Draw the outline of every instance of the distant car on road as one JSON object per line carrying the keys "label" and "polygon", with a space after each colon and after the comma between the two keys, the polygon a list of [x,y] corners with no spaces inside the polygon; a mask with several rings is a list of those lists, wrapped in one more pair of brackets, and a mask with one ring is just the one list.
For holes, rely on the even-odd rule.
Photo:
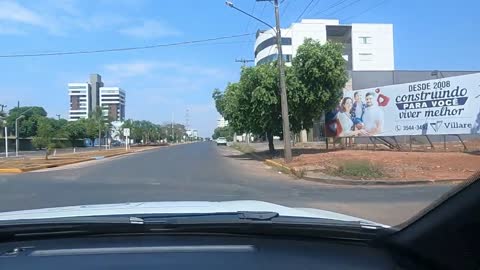
{"label": "distant car on road", "polygon": [[227,139],[224,137],[220,137],[216,139],[217,146],[221,145],[225,145],[226,147],[227,143]]}
{"label": "distant car on road", "polygon": [[113,147],[117,146],[121,146],[122,144],[122,142],[118,141],[113,141],[111,144],[111,146],[115,146]]}

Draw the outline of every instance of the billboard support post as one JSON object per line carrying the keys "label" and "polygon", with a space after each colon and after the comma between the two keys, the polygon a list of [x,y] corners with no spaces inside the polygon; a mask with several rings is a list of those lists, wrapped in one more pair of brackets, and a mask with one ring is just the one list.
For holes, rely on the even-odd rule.
{"label": "billboard support post", "polygon": [[373,137],[369,137],[369,140],[372,142],[374,149],[372,150],[376,151],[376,145],[375,138]]}
{"label": "billboard support post", "polygon": [[467,151],[467,148],[464,142],[460,136],[461,135],[455,135],[458,137],[464,148],[464,151]]}
{"label": "billboard support post", "polygon": [[412,137],[413,136],[409,135],[409,145],[410,153],[412,150]]}
{"label": "billboard support post", "polygon": [[434,146],[430,139],[428,135],[425,135],[433,151],[434,147]]}
{"label": "billboard support post", "polygon": [[443,135],[444,149],[445,153],[446,151],[446,135]]}
{"label": "billboard support post", "polygon": [[395,136],[392,136],[392,138],[394,141],[396,145],[397,150],[401,150],[401,148]]}

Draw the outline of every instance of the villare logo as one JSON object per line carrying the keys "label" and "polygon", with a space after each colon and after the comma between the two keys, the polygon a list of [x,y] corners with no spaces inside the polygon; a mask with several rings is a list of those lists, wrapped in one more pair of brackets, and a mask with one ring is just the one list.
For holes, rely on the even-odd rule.
{"label": "villare logo", "polygon": [[437,121],[434,123],[430,123],[430,125],[436,133],[437,132],[438,132],[441,127],[443,123],[443,121]]}

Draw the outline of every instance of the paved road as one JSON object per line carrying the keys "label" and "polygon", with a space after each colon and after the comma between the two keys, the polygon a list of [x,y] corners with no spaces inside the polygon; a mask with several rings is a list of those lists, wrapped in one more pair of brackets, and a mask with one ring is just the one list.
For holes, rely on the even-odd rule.
{"label": "paved road", "polygon": [[430,203],[451,187],[443,185],[396,187],[337,187],[296,179],[279,173],[261,163],[250,158],[228,147],[217,147],[214,143],[204,142],[158,149],[121,157],[65,167],[59,169],[15,175],[0,175],[0,211],[85,204],[150,201],[207,200],[213,201],[234,200],[261,200],[296,207],[315,207],[349,214],[392,225],[402,222]]}

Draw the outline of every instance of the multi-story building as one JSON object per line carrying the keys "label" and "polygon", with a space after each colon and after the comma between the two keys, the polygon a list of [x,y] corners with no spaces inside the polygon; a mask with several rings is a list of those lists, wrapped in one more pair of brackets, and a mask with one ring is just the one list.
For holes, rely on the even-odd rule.
{"label": "multi-story building", "polygon": [[118,87],[100,87],[99,96],[99,101],[103,111],[104,116],[111,121],[123,121],[125,117],[125,91]]}
{"label": "multi-story building", "polygon": [[223,118],[225,117],[219,117],[221,118],[217,119],[217,126],[218,128],[222,128],[228,126],[228,121]]}
{"label": "multi-story building", "polygon": [[94,111],[97,106],[100,106],[100,88],[104,86],[104,84],[100,75],[98,74],[90,74],[90,80],[89,82],[91,90],[92,98],[92,104],[95,106],[91,108],[93,109]]}
{"label": "multi-story building", "polygon": [[[293,23],[288,29],[282,29],[282,46],[285,63],[289,66],[293,58],[296,54],[298,47],[303,44],[305,38],[311,38],[322,43],[329,41],[337,42],[344,45],[343,57],[347,62],[347,70],[359,71],[364,70],[394,70],[394,62],[393,29],[393,24],[359,24],[343,25],[339,23],[339,20],[323,19],[304,19],[298,23]],[[256,65],[276,60],[278,55],[275,32],[272,28],[268,30],[260,30],[257,32],[254,52]]]}
{"label": "multi-story building", "polygon": [[87,118],[97,107],[101,107],[106,118],[109,118],[113,121],[123,121],[125,117],[125,91],[117,87],[104,87],[101,76],[98,74],[90,74],[89,82],[83,83],[69,83],[68,87],[70,102],[69,117],[68,121],[75,121],[82,118]]}
{"label": "multi-story building", "polygon": [[90,83],[68,83],[68,92],[70,100],[69,120],[74,121],[78,120],[82,118],[87,118],[91,110],[91,98]]}

